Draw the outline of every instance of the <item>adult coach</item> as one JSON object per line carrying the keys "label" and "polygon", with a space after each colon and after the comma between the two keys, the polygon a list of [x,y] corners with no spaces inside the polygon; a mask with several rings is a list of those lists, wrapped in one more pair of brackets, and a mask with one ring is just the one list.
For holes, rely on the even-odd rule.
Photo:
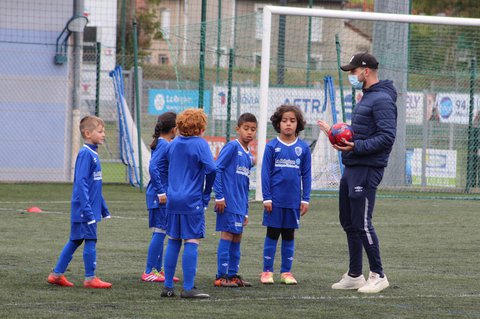
{"label": "adult coach", "polygon": [[[373,55],[366,53],[358,53],[353,56],[348,64],[341,66],[342,71],[349,72],[348,78],[352,86],[363,91],[363,97],[353,110],[351,124],[354,134],[352,142],[345,141],[345,146],[334,145],[335,149],[342,151],[342,161],[345,166],[340,183],[339,196],[339,219],[347,237],[349,256],[349,271],[342,276],[340,281],[332,285],[332,289],[356,289],[363,293],[377,293],[388,287],[389,283],[383,269],[380,254],[379,241],[372,223],[372,219],[377,188],[382,179],[396,135],[397,113],[396,103],[397,93],[391,80],[379,80],[377,72],[379,63]],[[367,282],[362,273],[362,258],[364,248],[369,260],[370,271]],[[323,121],[317,121],[319,126],[326,134],[331,126]]]}

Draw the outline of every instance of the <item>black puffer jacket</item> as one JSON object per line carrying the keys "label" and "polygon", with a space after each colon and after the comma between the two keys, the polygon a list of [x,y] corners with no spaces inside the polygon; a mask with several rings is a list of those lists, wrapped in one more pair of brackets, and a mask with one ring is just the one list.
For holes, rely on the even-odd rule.
{"label": "black puffer jacket", "polygon": [[363,91],[363,96],[361,100],[354,109],[352,115],[352,128],[354,132],[354,141],[355,145],[353,151],[342,153],[342,160],[344,165],[349,166],[359,166],[386,167],[388,162],[388,158],[395,140],[397,120],[397,108],[395,103],[397,98],[397,93],[392,81],[388,80],[382,80]]}

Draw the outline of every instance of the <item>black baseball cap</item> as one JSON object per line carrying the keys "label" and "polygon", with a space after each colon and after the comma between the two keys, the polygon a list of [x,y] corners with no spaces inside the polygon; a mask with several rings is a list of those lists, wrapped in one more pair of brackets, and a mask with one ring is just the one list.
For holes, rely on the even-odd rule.
{"label": "black baseball cap", "polygon": [[349,64],[341,66],[342,71],[350,71],[356,68],[361,67],[367,67],[371,69],[377,69],[379,64],[375,57],[374,56],[370,54],[365,52],[366,53],[358,53],[353,56],[350,60]]}

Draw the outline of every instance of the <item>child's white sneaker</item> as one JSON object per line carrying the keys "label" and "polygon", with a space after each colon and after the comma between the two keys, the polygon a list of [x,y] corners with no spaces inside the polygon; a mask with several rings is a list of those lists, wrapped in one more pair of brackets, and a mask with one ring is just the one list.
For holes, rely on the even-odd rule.
{"label": "child's white sneaker", "polygon": [[380,275],[374,272],[370,272],[369,277],[365,285],[357,290],[359,291],[357,292],[364,293],[377,293],[389,287],[389,283],[385,274],[383,278],[380,277]]}
{"label": "child's white sneaker", "polygon": [[366,281],[363,275],[361,275],[358,277],[352,277],[347,274],[349,273],[345,273],[339,282],[335,283],[330,287],[333,289],[340,289],[344,290],[353,289],[358,289],[362,287],[366,284]]}

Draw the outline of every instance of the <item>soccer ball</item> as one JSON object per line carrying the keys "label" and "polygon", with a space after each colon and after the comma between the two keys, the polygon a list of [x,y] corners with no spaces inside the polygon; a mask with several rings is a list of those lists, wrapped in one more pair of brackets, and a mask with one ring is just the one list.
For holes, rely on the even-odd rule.
{"label": "soccer ball", "polygon": [[345,123],[337,123],[332,126],[331,127],[328,133],[328,135],[330,142],[334,145],[344,146],[346,145],[342,142],[342,138],[343,138],[347,141],[351,141],[353,138],[353,131],[350,125],[349,125]]}

